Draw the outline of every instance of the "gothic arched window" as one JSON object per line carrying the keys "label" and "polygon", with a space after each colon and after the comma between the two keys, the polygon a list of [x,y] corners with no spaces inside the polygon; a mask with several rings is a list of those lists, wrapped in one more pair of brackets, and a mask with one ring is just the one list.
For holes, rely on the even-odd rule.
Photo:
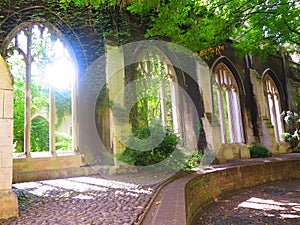
{"label": "gothic arched window", "polygon": [[271,122],[274,127],[274,131],[276,140],[278,142],[283,140],[283,135],[282,137],[283,131],[283,125],[281,119],[281,108],[280,97],[278,89],[276,85],[270,75],[266,74],[266,75],[263,81],[264,83],[264,93],[267,107],[266,109],[266,113]]}
{"label": "gothic arched window", "polygon": [[157,54],[158,50],[152,51],[145,53],[140,57],[144,58],[138,63],[137,72],[137,80],[141,79],[136,88],[138,96],[145,96],[138,99],[137,102],[137,113],[136,117],[140,127],[147,126],[152,119],[156,119],[160,120],[163,126],[172,129],[175,133],[180,133],[177,114],[177,89],[176,85],[177,81],[174,69],[172,66],[164,56]]}
{"label": "gothic arched window", "polygon": [[[32,151],[48,151],[55,155],[57,151],[73,150],[73,140],[74,132],[72,129],[73,118],[72,114],[74,106],[73,99],[75,76],[74,59],[71,55],[61,32],[51,24],[47,24],[35,22],[28,22],[22,24],[11,32],[9,41],[6,50],[7,55],[6,59],[10,67],[14,80],[14,134],[15,152],[25,152],[28,157]],[[38,130],[36,123],[44,121],[31,119],[38,115],[47,118],[49,130],[44,134],[45,138],[36,138]],[[34,148],[34,146],[46,146],[42,148]],[[35,136],[34,142],[44,142],[42,143],[32,143]],[[45,125],[43,131],[48,130]]]}
{"label": "gothic arched window", "polygon": [[239,89],[236,81],[232,73],[229,69],[225,64],[221,63],[216,67],[214,71],[213,84],[213,93],[214,111],[219,121],[221,129],[222,141],[224,143],[239,143],[244,142],[243,129],[239,96]]}

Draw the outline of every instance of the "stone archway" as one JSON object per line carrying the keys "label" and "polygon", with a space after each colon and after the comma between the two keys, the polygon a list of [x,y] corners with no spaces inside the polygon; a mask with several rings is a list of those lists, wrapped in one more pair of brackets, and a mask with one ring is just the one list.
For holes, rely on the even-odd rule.
{"label": "stone archway", "polygon": [[5,218],[14,217],[18,216],[18,201],[16,195],[12,191],[12,184],[13,162],[13,93],[12,80],[6,64],[2,57],[0,55],[0,218]]}

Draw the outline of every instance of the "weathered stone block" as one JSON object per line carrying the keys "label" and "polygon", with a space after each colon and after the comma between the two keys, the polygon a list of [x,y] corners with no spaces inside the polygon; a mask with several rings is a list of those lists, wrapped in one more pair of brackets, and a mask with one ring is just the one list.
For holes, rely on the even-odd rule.
{"label": "weathered stone block", "polygon": [[242,145],[240,149],[240,154],[241,158],[251,158],[250,151],[249,147],[246,145]]}
{"label": "weathered stone block", "polygon": [[289,150],[290,144],[285,142],[281,142],[279,143],[278,144],[278,150],[280,154],[290,153],[289,152]]}
{"label": "weathered stone block", "polygon": [[233,150],[232,146],[228,145],[224,145],[223,150],[222,148],[223,154],[223,155],[227,160],[231,160],[234,159]]}
{"label": "weathered stone block", "polygon": [[7,66],[7,65],[1,56],[0,57],[0,81],[1,79],[0,85],[0,89],[12,89],[12,80],[9,74],[9,72]]}
{"label": "weathered stone block", "polygon": [[0,128],[1,126],[0,133],[0,145],[7,145],[9,146],[13,144],[13,124],[12,119],[0,119]]}
{"label": "weathered stone block", "polygon": [[13,91],[6,90],[4,93],[4,118],[13,118]]}
{"label": "weathered stone block", "polygon": [[18,200],[16,195],[11,191],[0,191],[0,218],[6,219],[12,217],[18,217]]}
{"label": "weathered stone block", "polygon": [[0,168],[0,191],[5,190],[11,190],[12,180],[12,168]]}
{"label": "weathered stone block", "polygon": [[12,168],[13,161],[12,157],[13,159],[13,148],[12,144],[11,146],[1,146],[0,144],[0,168]]}
{"label": "weathered stone block", "polygon": [[0,89],[0,118],[3,118],[4,116],[4,91]]}

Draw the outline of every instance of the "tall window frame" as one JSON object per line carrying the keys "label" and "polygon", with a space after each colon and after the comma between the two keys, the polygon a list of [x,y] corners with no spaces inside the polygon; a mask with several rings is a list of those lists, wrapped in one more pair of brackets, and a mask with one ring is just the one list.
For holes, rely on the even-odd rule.
{"label": "tall window frame", "polygon": [[224,63],[220,63],[215,67],[213,75],[212,84],[213,93],[214,111],[219,121],[221,130],[222,143],[243,143],[244,141],[243,126],[239,94],[239,88],[236,79],[231,71]]}
{"label": "tall window frame", "polygon": [[281,116],[281,110],[282,112],[281,106],[281,102],[279,90],[273,79],[270,74],[266,73],[263,79],[263,83],[264,93],[266,104],[266,114],[269,119],[270,119],[272,126],[273,124],[274,130],[275,138],[277,142],[284,141],[283,135],[284,129]]}
{"label": "tall window frame", "polygon": [[[145,52],[139,56],[142,60],[137,64],[137,71],[145,78],[159,78],[159,109],[160,119],[163,127],[167,127],[171,128],[174,132],[180,136],[182,136],[181,127],[179,122],[178,105],[179,100],[177,87],[178,83],[175,71],[172,65],[164,54],[158,49],[156,49]],[[169,109],[168,105],[172,106]],[[169,127],[171,123],[172,127]]]}
{"label": "tall window frame", "polygon": [[[38,116],[33,113],[31,108],[32,96],[32,82],[33,64],[38,56],[34,55],[33,50],[34,39],[38,38],[33,29],[38,29],[41,37],[45,33],[51,34],[51,42],[57,41],[62,43],[64,52],[72,63],[74,67],[74,76],[70,82],[70,104],[71,122],[70,133],[71,143],[68,152],[74,152],[75,148],[75,113],[75,89],[77,80],[76,61],[74,54],[62,34],[53,24],[34,21],[30,21],[21,24],[10,33],[6,49],[7,61],[9,61],[10,56],[17,52],[21,57],[25,65],[25,72],[24,81],[25,85],[24,123],[24,152],[27,157],[31,157],[31,128],[32,120]],[[57,133],[56,135],[57,109],[56,105],[57,101],[56,96],[58,92],[53,84],[49,80],[48,95],[48,117],[47,115],[49,126],[49,147],[48,152],[50,152],[52,156],[56,156],[60,149],[56,149],[56,143]],[[25,43],[22,44],[18,35],[23,35],[26,39]],[[47,65],[50,65],[56,63],[54,60]],[[44,72],[47,73],[46,68]],[[46,149],[42,151],[47,151]]]}

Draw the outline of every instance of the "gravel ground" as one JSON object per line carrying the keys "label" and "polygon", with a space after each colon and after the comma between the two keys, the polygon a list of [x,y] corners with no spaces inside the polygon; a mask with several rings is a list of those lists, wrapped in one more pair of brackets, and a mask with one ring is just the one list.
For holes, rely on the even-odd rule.
{"label": "gravel ground", "polygon": [[136,224],[156,189],[162,181],[163,175],[159,176],[144,174],[133,174],[135,175],[115,176],[108,179],[101,176],[78,177],[74,178],[60,179],[14,184],[13,191],[17,194],[19,201],[19,217],[6,220],[0,219],[0,225],[10,225],[14,224],[31,225],[36,224],[40,225],[47,224],[52,225],[56,224],[71,225],[99,224],[108,225],[123,225]]}
{"label": "gravel ground", "polygon": [[296,225],[300,224],[300,180],[285,181],[278,181],[246,189],[221,199],[207,207],[199,213],[194,221],[193,225],[242,225],[246,224],[257,225]]}

